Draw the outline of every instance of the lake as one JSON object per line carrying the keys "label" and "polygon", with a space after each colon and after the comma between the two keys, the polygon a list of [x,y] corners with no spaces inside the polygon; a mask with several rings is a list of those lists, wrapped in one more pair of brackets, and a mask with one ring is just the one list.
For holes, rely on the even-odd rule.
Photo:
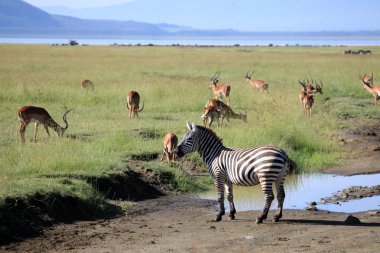
{"label": "lake", "polygon": [[140,39],[120,38],[44,38],[22,38],[0,37],[0,43],[33,44],[67,44],[71,39],[76,41],[81,45],[162,45],[160,46],[169,45],[203,46],[266,46],[270,45],[277,46],[380,46],[380,38],[375,37],[367,38],[343,37],[341,38],[237,38],[197,39],[164,38],[144,38]]}
{"label": "lake", "polygon": [[[380,174],[345,176],[341,176],[329,174],[300,174],[296,175],[288,175],[285,182],[285,188],[286,196],[284,204],[284,209],[303,209],[307,207],[309,202],[316,201],[318,210],[324,210],[338,212],[358,212],[377,209],[380,209],[380,196],[369,197],[356,200],[352,200],[347,202],[339,202],[339,204],[326,204],[318,203],[322,198],[330,197],[339,191],[352,186],[374,186],[380,184]],[[256,210],[261,210],[264,206],[264,197],[260,185],[249,187],[240,187],[234,186],[234,200],[237,211]],[[200,193],[199,196],[204,199],[217,199],[216,190],[214,188],[207,192]],[[277,209],[277,198],[272,203],[271,210]],[[226,210],[229,209],[229,203],[225,201]]]}

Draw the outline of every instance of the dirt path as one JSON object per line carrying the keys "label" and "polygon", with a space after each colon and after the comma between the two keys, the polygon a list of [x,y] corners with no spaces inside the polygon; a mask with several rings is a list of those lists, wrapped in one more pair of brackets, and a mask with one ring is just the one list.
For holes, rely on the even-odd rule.
{"label": "dirt path", "polygon": [[32,252],[175,252],[226,252],[226,248],[231,252],[374,252],[378,252],[380,245],[380,213],[358,213],[353,215],[361,220],[359,222],[347,220],[348,214],[297,210],[286,210],[284,214],[284,220],[278,223],[268,221],[257,226],[254,222],[259,212],[239,212],[235,221],[224,220],[218,223],[210,222],[215,214],[214,202],[197,199],[191,195],[171,195],[162,198],[141,202],[136,207],[131,213],[124,216],[108,220],[100,220],[58,225],[46,231],[43,236],[16,244],[3,247],[1,251]]}
{"label": "dirt path", "polygon": [[[255,225],[255,218],[259,215],[258,211],[238,212],[234,221],[229,221],[226,214],[224,221],[217,223],[209,221],[214,218],[216,202],[198,199],[195,195],[177,194],[170,194],[161,198],[138,202],[130,213],[111,219],[60,224],[46,230],[42,236],[17,243],[1,247],[0,252],[144,252],[227,252],[294,252],[379,252],[380,244],[380,211],[374,211],[351,214],[300,210],[285,210],[283,220],[278,223],[273,223],[269,220],[259,225]],[[358,151],[348,165],[338,168],[330,169],[329,172],[344,174],[351,174],[379,172],[379,146],[380,126],[372,126],[363,131],[349,132],[339,137],[344,145],[348,148],[355,147]],[[359,155],[365,153],[365,157]]]}

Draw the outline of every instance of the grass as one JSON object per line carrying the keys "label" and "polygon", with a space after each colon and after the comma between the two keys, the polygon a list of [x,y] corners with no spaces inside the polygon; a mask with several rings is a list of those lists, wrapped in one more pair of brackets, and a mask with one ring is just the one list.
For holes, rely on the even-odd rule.
{"label": "grass", "polygon": [[[228,126],[215,130],[227,146],[244,148],[264,144],[276,145],[286,150],[297,163],[301,171],[311,171],[337,164],[346,156],[331,136],[347,123],[339,119],[346,114],[364,121],[375,121],[379,119],[378,109],[373,106],[373,98],[360,85],[359,74],[374,72],[375,81],[377,76],[380,48],[371,48],[373,54],[363,56],[343,55],[344,47],[113,47],[109,46],[71,47],[54,47],[46,45],[13,45],[1,44],[0,49],[1,59],[0,74],[0,127],[2,134],[0,138],[0,199],[10,196],[30,195],[38,191],[55,192],[63,191],[69,194],[79,195],[83,198],[91,198],[95,193],[86,188],[85,184],[74,183],[76,187],[69,186],[56,179],[46,178],[45,175],[73,175],[96,176],[126,169],[120,158],[135,154],[149,154],[162,152],[162,138],[167,131],[174,131],[180,138],[186,132],[185,121],[202,124],[200,117],[203,107],[212,94],[207,88],[210,77],[217,71],[221,72],[220,80],[231,84],[231,106],[236,111],[248,112],[248,123],[234,120]],[[49,139],[41,126],[37,143],[31,142],[35,129],[31,124],[27,130],[25,144],[21,144],[18,130],[17,109],[23,105],[34,105],[46,108],[54,119],[61,124],[65,107],[73,109],[68,115],[69,127],[64,138],[59,138],[53,133]],[[324,82],[324,95],[317,95],[312,118],[305,119],[298,100],[299,85],[297,80],[310,77]],[[129,90],[137,90],[146,106],[138,119],[129,119],[126,106],[126,96]],[[245,72],[255,69],[254,78],[267,80],[270,85],[267,95],[252,89],[244,80]],[[80,89],[80,81],[88,78],[95,83],[95,92],[85,92]],[[198,163],[200,159],[192,155],[191,159]],[[158,164],[150,165],[160,169],[162,165]]]}

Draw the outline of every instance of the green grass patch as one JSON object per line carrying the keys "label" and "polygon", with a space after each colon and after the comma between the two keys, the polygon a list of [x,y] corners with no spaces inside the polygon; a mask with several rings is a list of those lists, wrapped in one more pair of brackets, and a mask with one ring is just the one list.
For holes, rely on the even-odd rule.
{"label": "green grass patch", "polygon": [[[344,55],[342,47],[141,47],[119,47],[101,46],[79,47],[53,47],[45,45],[0,45],[0,54],[2,58],[0,81],[1,92],[0,97],[0,128],[2,132],[0,139],[0,201],[9,196],[30,196],[38,192],[66,194],[89,200],[98,193],[91,190],[87,183],[57,179],[62,175],[96,177],[124,170],[123,158],[149,160],[162,153],[162,137],[169,131],[173,131],[180,139],[187,130],[185,126],[186,121],[202,124],[201,116],[206,101],[214,96],[207,87],[211,76],[217,71],[221,71],[220,82],[231,84],[231,105],[234,111],[248,113],[248,123],[233,119],[225,126],[215,130],[226,146],[240,148],[271,144],[283,148],[298,165],[299,171],[313,171],[337,164],[346,155],[332,136],[343,127],[349,124],[346,119],[351,117],[364,122],[378,122],[380,116],[371,95],[361,87],[359,75],[374,72],[375,83],[380,73],[376,72],[380,58],[380,47],[371,47],[373,54],[362,56]],[[64,138],[58,138],[54,132],[48,137],[43,128],[39,129],[37,143],[33,142],[34,128],[32,124],[26,130],[26,144],[21,144],[18,130],[17,109],[24,105],[33,105],[45,108],[59,124],[63,124],[62,117],[66,107],[74,110],[68,116],[69,127]],[[324,80],[323,95],[317,94],[312,118],[305,118],[298,99],[300,88],[297,80],[306,78]],[[195,191],[202,183],[191,181],[178,167],[172,168],[165,163],[147,162],[143,166],[166,173],[171,170],[170,183],[172,188],[182,191]],[[131,89],[138,91],[145,106],[138,118],[129,120],[125,97]],[[244,78],[246,72],[255,69],[254,78],[263,79],[269,83],[269,94],[264,94],[251,88]],[[93,93],[81,90],[80,81],[88,78],[96,85]],[[197,166],[203,163],[196,153],[186,157]],[[45,178],[47,174],[58,178]]]}
{"label": "green grass patch", "polygon": [[174,163],[169,163],[147,162],[142,163],[142,168],[149,172],[153,172],[156,176],[159,182],[164,185],[168,185],[169,189],[174,191],[187,192],[197,192],[208,189],[210,185],[208,183],[210,182],[200,177],[192,177],[182,170],[182,169],[178,164]]}

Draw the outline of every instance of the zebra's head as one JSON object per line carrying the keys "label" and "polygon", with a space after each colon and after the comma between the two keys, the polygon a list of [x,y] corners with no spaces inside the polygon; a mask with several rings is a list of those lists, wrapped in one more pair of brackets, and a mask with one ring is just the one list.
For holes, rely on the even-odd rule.
{"label": "zebra's head", "polygon": [[198,131],[197,127],[194,123],[190,124],[191,123],[187,122],[187,127],[189,130],[184,136],[182,141],[180,143],[177,148],[177,157],[179,158],[185,155],[185,154],[197,151],[199,142],[197,137]]}

